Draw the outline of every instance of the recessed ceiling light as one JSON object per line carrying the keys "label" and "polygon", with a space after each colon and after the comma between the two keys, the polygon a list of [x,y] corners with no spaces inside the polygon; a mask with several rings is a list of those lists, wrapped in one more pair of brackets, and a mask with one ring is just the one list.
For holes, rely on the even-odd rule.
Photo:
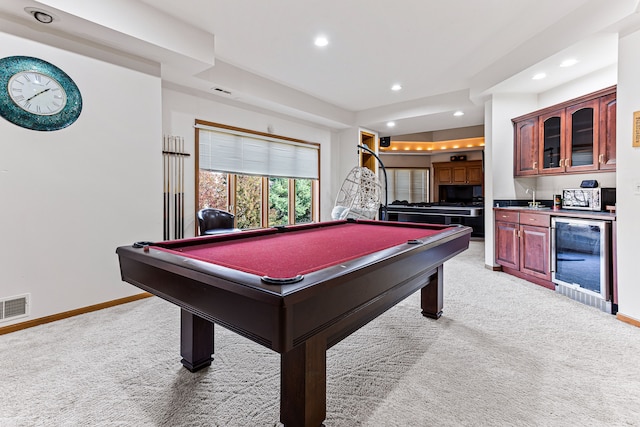
{"label": "recessed ceiling light", "polygon": [[464,114],[464,112],[462,111],[457,111],[452,115],[457,116],[463,116]]}
{"label": "recessed ceiling light", "polygon": [[394,91],[398,91],[402,89],[402,86],[399,84],[394,84],[393,86],[392,84],[391,90]]}
{"label": "recessed ceiling light", "polygon": [[316,46],[320,47],[324,47],[328,45],[328,39],[324,36],[319,36],[315,38],[314,43]]}
{"label": "recessed ceiling light", "polygon": [[34,19],[41,23],[45,24],[49,24],[54,21],[58,20],[57,16],[49,12],[39,9],[31,7],[27,7],[23,9],[29,14],[32,15]]}
{"label": "recessed ceiling light", "polygon": [[534,80],[540,80],[545,78],[546,77],[546,73],[537,73],[539,74],[535,74],[532,78]]}
{"label": "recessed ceiling light", "polygon": [[560,65],[560,67],[569,67],[574,65],[578,62],[576,59],[570,58],[572,59],[567,59],[563,61]]}
{"label": "recessed ceiling light", "polygon": [[396,123],[392,121],[388,121],[390,122],[387,122],[387,127],[393,127],[397,124]]}

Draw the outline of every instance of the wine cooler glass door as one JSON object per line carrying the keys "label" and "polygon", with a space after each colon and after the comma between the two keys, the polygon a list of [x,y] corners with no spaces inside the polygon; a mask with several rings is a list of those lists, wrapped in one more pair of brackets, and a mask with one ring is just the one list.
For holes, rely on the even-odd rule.
{"label": "wine cooler glass door", "polygon": [[609,299],[609,270],[608,266],[609,242],[609,223],[605,221],[597,221],[557,217],[552,219],[553,236],[552,243],[552,255],[555,268],[552,274],[553,282],[567,286],[576,287],[581,291],[597,294],[605,300]]}

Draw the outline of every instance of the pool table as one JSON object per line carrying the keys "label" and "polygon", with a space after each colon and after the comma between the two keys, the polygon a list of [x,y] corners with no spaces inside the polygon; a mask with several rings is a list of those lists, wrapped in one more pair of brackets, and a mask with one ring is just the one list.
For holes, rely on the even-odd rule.
{"label": "pool table", "polygon": [[424,316],[436,319],[441,316],[443,305],[443,263],[468,248],[472,228],[456,225],[440,225],[360,220],[343,220],[272,228],[160,242],[141,242],[117,248],[122,279],[181,307],[181,363],[192,372],[211,365],[214,349],[214,323],[218,324],[281,354],[281,384],[280,421],[286,426],[321,426],[326,416],[326,350],[416,291],[421,290],[421,309]]}

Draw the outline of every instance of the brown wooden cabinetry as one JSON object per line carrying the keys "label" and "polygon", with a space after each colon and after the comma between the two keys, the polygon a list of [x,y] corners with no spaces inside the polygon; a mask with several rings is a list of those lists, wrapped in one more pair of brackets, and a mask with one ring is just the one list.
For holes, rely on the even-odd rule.
{"label": "brown wooden cabinetry", "polygon": [[516,270],[520,269],[519,230],[519,212],[503,211],[496,211],[495,218],[495,253],[496,263],[504,267],[508,267]]}
{"label": "brown wooden cabinetry", "polygon": [[513,119],[514,129],[514,175],[519,176],[607,171],[615,170],[616,86]]}
{"label": "brown wooden cabinetry", "polygon": [[563,172],[563,167],[565,152],[565,114],[564,109],[550,112],[540,115],[538,119],[540,140],[539,147],[541,154],[538,156],[540,167],[535,173],[546,174],[555,174]]}
{"label": "brown wooden cabinetry", "polygon": [[598,170],[597,156],[598,152],[599,134],[599,99],[594,99],[577,104],[567,108],[565,112],[566,117],[565,154],[563,167],[565,172],[579,172],[594,171]]}
{"label": "brown wooden cabinetry", "polygon": [[535,118],[524,119],[514,123],[515,140],[514,153],[515,157],[514,166],[514,176],[538,175],[538,120],[536,116]]}
{"label": "brown wooden cabinetry", "polygon": [[434,184],[434,192],[433,201],[447,201],[441,198],[440,186],[445,185],[477,185],[482,186],[484,179],[482,160],[472,160],[470,161],[438,162],[432,164],[433,168]]}
{"label": "brown wooden cabinetry", "polygon": [[452,162],[433,163],[435,182],[436,185],[443,184],[458,184],[483,185],[483,179],[482,160],[472,160],[474,161]]}
{"label": "brown wooden cabinetry", "polygon": [[616,93],[600,97],[600,121],[599,126],[600,130],[599,135],[600,139],[599,144],[599,149],[598,162],[600,170],[616,170],[616,123],[617,101]]}
{"label": "brown wooden cabinetry", "polygon": [[554,286],[551,281],[550,262],[550,216],[546,214],[503,209],[495,209],[495,262],[502,266],[504,271],[554,290]]}

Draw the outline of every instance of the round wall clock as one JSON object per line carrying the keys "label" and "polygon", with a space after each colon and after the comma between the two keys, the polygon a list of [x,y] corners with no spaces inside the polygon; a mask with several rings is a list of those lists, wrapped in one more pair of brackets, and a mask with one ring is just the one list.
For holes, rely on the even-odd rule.
{"label": "round wall clock", "polygon": [[24,128],[42,131],[52,131],[62,129],[74,123],[78,118],[82,109],[82,99],[79,89],[72,79],[63,71],[55,66],[41,59],[24,56],[0,57],[0,115],[9,121]]}

